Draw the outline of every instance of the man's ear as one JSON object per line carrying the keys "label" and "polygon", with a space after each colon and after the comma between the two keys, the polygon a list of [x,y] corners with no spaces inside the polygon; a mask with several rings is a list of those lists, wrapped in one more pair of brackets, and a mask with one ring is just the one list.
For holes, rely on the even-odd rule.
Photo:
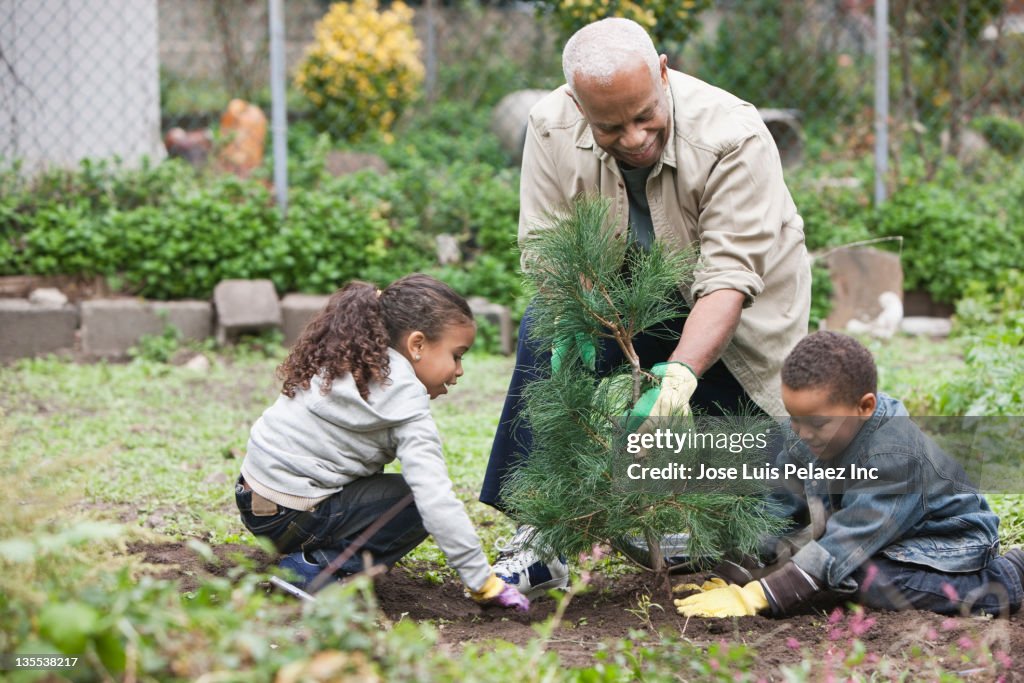
{"label": "man's ear", "polygon": [[571,90],[566,91],[566,95],[572,100],[578,111],[582,114],[584,113],[579,103],[574,94]]}
{"label": "man's ear", "polygon": [[668,58],[666,54],[659,55],[659,63],[660,75],[663,86],[668,86],[668,68],[667,66]]}
{"label": "man's ear", "polygon": [[858,412],[860,417],[866,418],[872,416],[877,405],[877,398],[875,393],[868,393],[861,398],[858,404]]}

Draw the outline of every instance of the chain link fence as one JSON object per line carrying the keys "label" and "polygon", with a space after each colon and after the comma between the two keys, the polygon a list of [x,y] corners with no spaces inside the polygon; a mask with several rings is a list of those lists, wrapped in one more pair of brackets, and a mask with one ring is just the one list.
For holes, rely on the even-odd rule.
{"label": "chain link fence", "polygon": [[[65,165],[90,156],[162,156],[161,138],[172,126],[193,129],[215,126],[228,101],[238,96],[270,110],[267,0],[0,0],[0,159]],[[724,88],[762,108],[792,111],[802,127],[809,157],[870,155],[875,139],[875,3],[870,0],[720,0],[699,14],[694,33],[662,47],[674,66]],[[911,156],[936,166],[944,155],[968,155],[983,139],[989,146],[1012,146],[1024,112],[1024,0],[892,0],[888,3],[889,151],[897,171]],[[454,107],[488,115],[505,94],[522,89],[549,89],[561,83],[559,50],[564,39],[530,2],[427,2],[414,4],[414,24],[424,70],[421,96],[395,125],[417,120],[415,115]],[[311,102],[294,87],[295,71],[314,35],[314,26],[332,4],[323,0],[289,0],[285,7],[285,54],[289,121],[300,122],[311,115]],[[339,119],[325,131],[342,139],[347,122]],[[523,111],[511,111],[515,127],[522,124]],[[564,0],[563,11],[573,11],[573,0]]]}

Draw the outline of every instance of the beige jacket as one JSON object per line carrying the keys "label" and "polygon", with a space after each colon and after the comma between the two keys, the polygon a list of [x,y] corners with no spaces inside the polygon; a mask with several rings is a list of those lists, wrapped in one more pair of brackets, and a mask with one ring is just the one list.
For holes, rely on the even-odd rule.
{"label": "beige jacket", "polygon": [[[781,399],[780,370],[785,356],[807,332],[811,279],[802,221],[785,184],[777,147],[754,107],[724,91],[682,73],[669,70],[669,141],[647,181],[647,194],[657,241],[681,247],[697,242],[702,260],[691,285],[680,288],[692,307],[694,300],[719,289],[733,289],[746,294],[746,303],[734,337],[722,354],[723,362],[757,404],[770,415],[786,416]],[[523,156],[519,234],[520,247],[531,230],[543,227],[546,214],[563,208],[577,195],[597,192],[610,199],[616,235],[625,235],[628,228],[628,198],[616,161],[594,143],[592,132],[563,86],[543,99],[531,110]]]}

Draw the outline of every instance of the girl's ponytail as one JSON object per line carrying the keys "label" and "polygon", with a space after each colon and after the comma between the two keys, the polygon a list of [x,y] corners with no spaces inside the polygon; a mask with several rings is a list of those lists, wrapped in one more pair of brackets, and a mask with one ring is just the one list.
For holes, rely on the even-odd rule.
{"label": "girl's ponytail", "polygon": [[323,379],[321,390],[325,394],[329,392],[334,378],[351,373],[361,396],[365,399],[369,396],[369,384],[373,381],[382,381],[388,376],[389,368],[388,348],[390,341],[380,302],[380,291],[371,282],[353,281],[332,295],[325,308],[310,321],[283,364],[278,369],[278,375],[283,381],[282,393],[292,398],[299,389],[309,389],[312,377],[320,372]]}
{"label": "girl's ponytail", "polygon": [[297,391],[309,389],[311,378],[319,373],[323,380],[321,389],[324,394],[329,392],[334,378],[351,373],[361,396],[367,400],[371,381],[383,382],[390,372],[388,346],[398,346],[408,333],[418,329],[430,340],[438,339],[448,325],[473,324],[473,315],[465,299],[436,278],[416,273],[397,280],[382,291],[369,282],[353,281],[332,295],[325,309],[316,315],[306,327],[285,361],[278,369],[278,375],[283,381],[282,393],[293,398]]}

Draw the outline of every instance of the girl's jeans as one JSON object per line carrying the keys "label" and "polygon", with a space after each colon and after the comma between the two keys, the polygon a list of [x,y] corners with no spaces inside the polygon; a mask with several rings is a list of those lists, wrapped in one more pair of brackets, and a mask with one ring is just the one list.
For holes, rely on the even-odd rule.
{"label": "girl's jeans", "polygon": [[[240,476],[236,485],[235,495],[242,522],[254,535],[268,538],[279,552],[288,554],[302,549],[322,567],[352,544],[361,532],[411,492],[401,474],[383,473],[356,480],[309,511],[299,511],[276,506],[276,512],[259,514],[253,512],[252,493]],[[410,503],[366,542],[339,568],[339,573],[352,574],[364,570],[363,554],[369,552],[373,563],[391,566],[423,541],[428,536],[414,503]]]}

